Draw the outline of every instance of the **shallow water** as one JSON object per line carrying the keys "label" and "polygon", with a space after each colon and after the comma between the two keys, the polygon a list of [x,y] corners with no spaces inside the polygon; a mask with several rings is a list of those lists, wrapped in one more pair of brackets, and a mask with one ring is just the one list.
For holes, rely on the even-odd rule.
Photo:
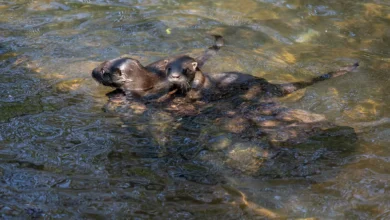
{"label": "shallow water", "polygon": [[[0,96],[0,211],[2,219],[29,218],[94,219],[98,218],[171,219],[257,219],[280,218],[357,219],[390,219],[390,213],[390,139],[388,75],[390,64],[390,4],[386,1],[317,1],[281,0],[207,1],[61,1],[0,1],[0,85],[2,89]],[[197,55],[214,42],[209,34],[222,34],[227,45],[203,67],[204,72],[238,71],[252,74],[276,83],[306,80],[325,72],[360,61],[360,69],[339,78],[320,83],[283,98],[267,100],[244,101],[235,97],[199,106],[187,106],[190,114],[180,114],[174,110],[156,106],[136,106],[131,103],[107,105],[106,93],[112,90],[94,82],[90,75],[92,69],[102,61],[127,54],[145,64],[172,55],[187,53]],[[308,114],[314,117],[325,117],[328,121],[321,123],[298,123],[297,129],[288,121],[277,120],[261,111],[275,106],[279,109],[292,109],[288,114]]]}

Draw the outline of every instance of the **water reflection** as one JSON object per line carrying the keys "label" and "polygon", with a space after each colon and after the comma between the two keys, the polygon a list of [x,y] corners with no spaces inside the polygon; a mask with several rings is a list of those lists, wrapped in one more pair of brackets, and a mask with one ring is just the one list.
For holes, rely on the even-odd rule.
{"label": "water reflection", "polygon": [[[389,172],[389,126],[388,58],[389,34],[387,30],[390,8],[386,1],[345,1],[335,2],[286,0],[282,1],[170,1],[15,1],[0,2],[0,84],[3,91],[0,95],[0,191],[1,196],[0,212],[3,218],[111,218],[212,219],[216,218],[235,219],[272,218],[278,216],[293,218],[316,217],[320,219],[389,218],[388,198]],[[301,109],[312,114],[325,115],[329,129],[325,135],[302,129],[310,137],[303,142],[283,143],[284,134],[291,134],[293,130],[274,129],[275,142],[266,141],[273,137],[256,132],[256,126],[240,120],[243,115],[254,118],[253,109],[264,109],[264,102],[235,103],[231,102],[200,106],[195,115],[178,115],[177,110],[150,106],[146,110],[141,106],[124,105],[102,110],[108,100],[104,93],[111,91],[94,83],[90,76],[91,70],[101,61],[128,54],[145,64],[170,55],[184,53],[196,54],[213,41],[206,37],[210,32],[224,35],[228,42],[223,52],[208,63],[203,70],[207,72],[237,71],[250,73],[274,82],[299,81],[357,60],[362,64],[360,70],[349,77],[323,83],[296,94],[279,100],[278,108]],[[263,126],[273,127],[265,115],[257,115],[258,122]],[[279,150],[273,150],[272,145],[279,146]]]}

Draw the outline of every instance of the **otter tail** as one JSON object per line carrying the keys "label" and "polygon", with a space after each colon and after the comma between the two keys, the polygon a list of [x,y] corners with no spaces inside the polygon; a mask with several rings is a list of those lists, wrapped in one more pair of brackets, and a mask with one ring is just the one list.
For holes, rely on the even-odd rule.
{"label": "otter tail", "polygon": [[222,36],[218,35],[211,35],[215,38],[215,42],[214,45],[210,47],[200,56],[195,59],[198,63],[198,67],[202,67],[206,62],[208,60],[215,55],[216,55],[220,48],[224,46],[224,41]]}
{"label": "otter tail", "polygon": [[314,78],[310,81],[304,81],[292,83],[279,84],[278,86],[280,91],[281,91],[282,95],[286,95],[294,92],[300,89],[302,89],[312,85],[319,82],[333,78],[341,76],[356,69],[359,65],[357,61],[356,63],[350,66],[340,68],[339,70],[325,74],[319,76]]}

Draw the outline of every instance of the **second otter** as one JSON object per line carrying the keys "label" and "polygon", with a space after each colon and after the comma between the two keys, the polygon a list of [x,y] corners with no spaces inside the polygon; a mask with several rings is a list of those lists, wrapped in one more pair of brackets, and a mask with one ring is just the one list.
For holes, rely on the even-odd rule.
{"label": "second otter", "polygon": [[272,96],[284,96],[316,83],[322,81],[340,76],[357,68],[360,64],[356,63],[350,66],[344,67],[336,71],[321,75],[313,78],[309,81],[305,81],[281,84],[273,84],[262,78],[256,77],[248,74],[236,72],[225,72],[213,74],[205,74],[198,68],[196,60],[188,56],[184,56],[179,59],[173,60],[166,65],[166,73],[168,81],[174,86],[181,90],[182,93],[186,95],[186,97],[192,100],[201,99],[208,99],[210,100],[218,98],[231,94],[236,94],[240,90],[247,90],[251,89],[255,95],[266,94]]}

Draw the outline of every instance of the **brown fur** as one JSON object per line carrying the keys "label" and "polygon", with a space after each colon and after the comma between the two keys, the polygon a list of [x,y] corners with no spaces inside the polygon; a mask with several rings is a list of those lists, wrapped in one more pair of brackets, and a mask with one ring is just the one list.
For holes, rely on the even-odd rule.
{"label": "brown fur", "polygon": [[238,90],[243,90],[247,91],[247,95],[252,97],[263,94],[273,96],[284,96],[306,87],[322,81],[341,76],[357,68],[360,64],[356,63],[348,67],[344,67],[336,71],[332,72],[316,77],[309,81],[305,81],[292,83],[278,84],[273,84],[264,79],[247,74],[236,72],[227,72],[212,74],[205,74],[197,67],[196,62],[193,58],[186,56],[168,63],[166,72],[168,81],[181,90],[190,100],[205,99],[216,99],[234,94],[237,94]]}
{"label": "brown fur", "polygon": [[[138,60],[130,58],[119,58],[103,62],[92,71],[92,77],[97,81],[103,85],[113,87],[121,90],[128,95],[135,95],[140,97],[158,95],[161,93],[166,93],[173,90],[170,83],[166,79],[166,74],[165,74],[167,65],[171,62],[177,62],[188,56],[183,55],[157,61],[144,67]],[[221,36],[215,35],[215,45],[209,48],[200,56],[195,59],[191,58],[191,59],[196,60],[196,65],[201,66],[210,58],[215,55],[223,44],[223,39]]]}

